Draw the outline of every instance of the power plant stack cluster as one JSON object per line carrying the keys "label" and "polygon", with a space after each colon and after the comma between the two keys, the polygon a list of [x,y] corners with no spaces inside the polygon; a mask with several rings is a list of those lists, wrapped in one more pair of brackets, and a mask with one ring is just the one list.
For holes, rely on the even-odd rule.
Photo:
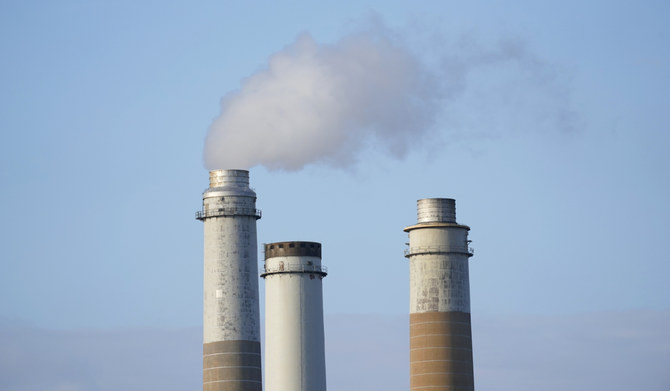
{"label": "power plant stack cluster", "polygon": [[[256,194],[249,186],[249,173],[245,170],[211,170],[209,189],[203,191],[203,208],[195,214],[204,224],[203,371],[203,391],[261,391],[263,383],[261,358],[256,221],[262,217],[256,206]],[[409,246],[405,254],[410,264],[410,390],[474,390],[470,320],[468,258],[472,255],[467,237],[468,227],[455,222],[455,201],[451,199],[424,199],[418,201],[418,223],[405,229],[409,234]],[[284,241],[264,244],[265,264],[262,274],[266,285],[265,344],[265,382],[267,391],[326,391],[322,280],[328,272],[321,262],[322,250],[320,243],[305,241]]]}

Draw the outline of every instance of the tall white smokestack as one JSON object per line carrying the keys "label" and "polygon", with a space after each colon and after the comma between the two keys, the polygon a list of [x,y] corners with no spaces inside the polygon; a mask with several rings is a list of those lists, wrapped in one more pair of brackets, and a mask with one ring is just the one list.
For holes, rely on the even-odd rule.
{"label": "tall white smokestack", "polygon": [[204,222],[204,288],[203,319],[203,391],[262,391],[258,277],[256,220],[262,216],[255,206],[256,194],[249,187],[249,173],[244,170],[211,170],[210,175],[210,187],[203,192],[203,209],[196,213],[196,218]]}
{"label": "tall white smokestack", "polygon": [[265,269],[262,275],[266,282],[265,370],[266,391],[326,391],[326,382],[322,288],[322,280],[326,275],[326,269],[321,266],[321,243],[299,241],[270,243],[265,245]]}
{"label": "tall white smokestack", "polygon": [[434,199],[422,199],[418,201],[418,223],[404,229],[409,235],[409,247],[405,254],[410,264],[410,390],[453,390],[474,391],[474,385],[470,307],[468,258],[472,256],[467,235],[470,227],[456,223],[455,200],[438,198]]}

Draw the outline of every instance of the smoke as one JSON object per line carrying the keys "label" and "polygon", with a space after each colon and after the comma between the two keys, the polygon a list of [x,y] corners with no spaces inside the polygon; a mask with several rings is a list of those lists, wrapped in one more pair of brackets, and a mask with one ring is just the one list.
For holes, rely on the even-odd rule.
{"label": "smoke", "polygon": [[[514,64],[516,76],[526,74],[538,79],[542,65],[528,53],[518,41],[504,41],[486,49],[464,39],[449,47],[434,48],[436,53],[424,50],[421,58],[438,58],[431,65],[417,56],[388,30],[381,27],[372,31],[350,35],[333,44],[317,44],[309,34],[301,34],[294,42],[270,57],[266,67],[243,81],[240,89],[225,96],[221,102],[221,113],[213,122],[208,131],[204,151],[205,164],[209,169],[224,168],[250,168],[259,164],[271,170],[298,170],[310,163],[319,162],[342,167],[350,166],[356,162],[362,149],[369,143],[397,158],[403,158],[411,148],[421,148],[436,129],[435,124],[441,114],[451,115],[448,108],[462,108],[453,101],[465,97],[473,69],[483,69],[485,77],[491,73],[488,69]],[[489,104],[503,107],[511,101],[536,105],[543,100],[526,92],[507,100],[510,89],[505,85],[499,99]],[[483,107],[472,119],[478,119],[482,114],[495,115],[495,109]],[[523,87],[530,92],[537,79]],[[487,99],[477,98],[482,103]],[[539,94],[545,97],[553,94]]]}
{"label": "smoke", "polygon": [[267,68],[253,75],[244,81],[240,90],[230,93],[222,99],[221,114],[210,127],[205,146],[205,163],[210,168],[248,168],[259,164],[271,169],[298,170],[308,163],[324,160],[335,165],[348,165],[355,161],[358,152],[369,136],[395,156],[402,157],[407,151],[407,146],[413,138],[418,138],[428,130],[434,119],[440,94],[435,79],[409,51],[380,33],[363,33],[346,37],[332,45],[318,45],[309,34],[303,34],[283,50],[270,57]]}

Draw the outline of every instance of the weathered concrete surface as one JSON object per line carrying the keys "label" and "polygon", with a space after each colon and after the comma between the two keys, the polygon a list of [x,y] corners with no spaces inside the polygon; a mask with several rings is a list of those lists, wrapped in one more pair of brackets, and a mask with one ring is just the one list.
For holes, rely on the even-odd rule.
{"label": "weathered concrete surface", "polygon": [[260,330],[256,222],[261,213],[255,209],[256,194],[249,188],[248,172],[243,170],[215,170],[210,173],[210,187],[203,194],[203,209],[196,216],[204,222],[203,339],[203,391],[254,391],[261,390]]}
{"label": "weathered concrete surface", "polygon": [[418,224],[404,228],[409,234],[409,247],[406,251],[406,256],[409,260],[410,278],[410,390],[474,390],[471,325],[470,318],[469,277],[468,259],[472,254],[469,248],[468,236],[469,226],[456,224],[455,201],[451,199],[427,199],[418,201]]}

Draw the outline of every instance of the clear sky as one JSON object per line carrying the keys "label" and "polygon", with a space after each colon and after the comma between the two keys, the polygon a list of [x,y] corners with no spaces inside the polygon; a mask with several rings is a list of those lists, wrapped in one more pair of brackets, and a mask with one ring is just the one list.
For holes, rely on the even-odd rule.
{"label": "clear sky", "polygon": [[[456,198],[457,221],[470,226],[475,254],[470,263],[472,313],[495,317],[553,317],[576,320],[584,314],[670,312],[670,257],[664,245],[670,234],[670,25],[668,1],[469,1],[325,1],[243,2],[221,1],[2,1],[0,5],[0,314],[3,323],[46,330],[122,330],[199,328],[202,321],[202,226],[194,217],[208,180],[202,151],[208,128],[221,111],[220,98],[241,88],[245,79],[267,68],[268,59],[307,32],[318,44],[329,45],[372,24],[382,25],[447,85],[427,137],[406,138],[408,153],[400,158],[386,152],[381,141],[371,136],[345,168],[317,162],[297,171],[274,171],[261,166],[251,167],[251,186],[255,188],[263,218],[258,222],[259,243],[290,240],[321,241],[329,275],[324,281],[324,305],[327,315],[399,316],[408,312],[408,268],[403,252],[406,235],[401,229],[416,222],[416,199],[431,197]],[[660,357],[670,363],[668,349]]]}

